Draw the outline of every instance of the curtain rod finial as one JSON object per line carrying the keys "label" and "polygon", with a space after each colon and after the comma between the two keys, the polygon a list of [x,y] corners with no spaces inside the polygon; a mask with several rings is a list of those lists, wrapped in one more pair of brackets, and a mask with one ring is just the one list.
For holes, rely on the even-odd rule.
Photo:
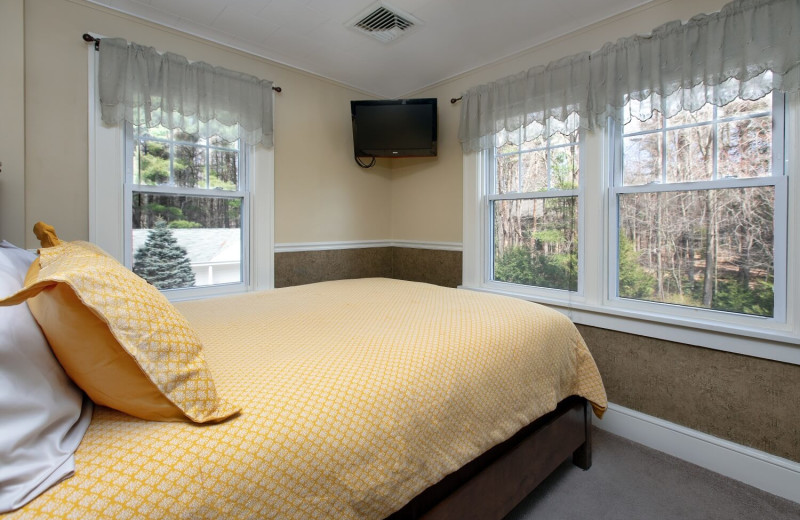
{"label": "curtain rod finial", "polygon": [[88,33],[83,33],[82,38],[85,42],[89,43],[94,42],[95,51],[99,49],[99,45],[100,39],[94,37]]}
{"label": "curtain rod finial", "polygon": [[457,98],[451,98],[450,100],[451,104],[454,104],[459,101],[464,97],[462,96],[461,96]]}

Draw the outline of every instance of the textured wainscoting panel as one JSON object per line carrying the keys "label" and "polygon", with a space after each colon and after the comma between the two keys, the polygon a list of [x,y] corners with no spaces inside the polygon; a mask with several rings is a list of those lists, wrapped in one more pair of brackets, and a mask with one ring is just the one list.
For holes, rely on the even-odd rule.
{"label": "textured wainscoting panel", "polygon": [[378,247],[376,248],[361,248],[326,250],[275,253],[275,288],[333,280],[372,277],[392,277],[392,247]]}
{"label": "textured wainscoting panel", "polygon": [[429,283],[454,288],[462,282],[462,252],[456,251],[400,247],[376,247],[275,253],[275,287],[284,287],[339,279],[373,277],[384,277]]}
{"label": "textured wainscoting panel", "polygon": [[398,247],[394,247],[392,264],[393,268],[393,278],[397,279],[429,283],[449,287],[456,287],[462,283],[462,252],[457,251]]}
{"label": "textured wainscoting panel", "polygon": [[800,386],[800,366],[793,365],[704,348],[578,325],[597,363],[606,386],[609,401],[681,425],[791,460],[800,462],[800,408],[797,397]]}

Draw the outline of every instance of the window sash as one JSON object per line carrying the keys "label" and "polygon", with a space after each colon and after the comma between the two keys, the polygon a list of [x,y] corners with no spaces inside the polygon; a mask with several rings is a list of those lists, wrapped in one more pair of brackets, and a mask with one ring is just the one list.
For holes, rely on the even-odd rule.
{"label": "window sash", "polygon": [[[765,116],[762,112],[750,114],[745,117],[727,117],[705,122],[682,125],[665,126],[654,131],[625,134],[621,124],[609,123],[608,130],[611,134],[612,155],[610,183],[606,204],[609,209],[607,270],[606,274],[606,296],[604,305],[629,310],[695,319],[699,316],[706,316],[710,319],[731,322],[737,320],[761,320],[777,324],[787,324],[787,305],[788,200],[789,196],[784,157],[786,133],[784,125],[786,105],[784,95],[777,92],[772,92],[772,171],[770,176],[747,178],[716,178],[716,159],[717,136],[714,132],[714,168],[712,180],[672,183],[653,183],[637,185],[624,185],[623,173],[624,138],[633,135],[651,134],[664,135],[668,131],[711,124],[715,128],[719,123]],[[619,241],[620,233],[619,196],[623,194],[640,193],[656,193],[761,187],[772,186],[775,190],[773,221],[773,257],[774,283],[773,287],[774,307],[772,317],[753,316],[739,313],[683,305],[618,297],[619,277]],[[713,106],[715,116],[718,108]]]}
{"label": "window sash", "polygon": [[[612,159],[612,187],[618,189],[651,186],[655,184],[633,185],[625,185],[623,177],[624,168],[623,159],[623,149],[624,138],[645,135],[659,135],[663,143],[667,132],[707,125],[711,125],[716,129],[719,124],[769,115],[765,112],[759,112],[740,117],[736,116],[724,117],[707,122],[670,126],[665,126],[657,130],[624,133],[622,125],[610,120],[606,130],[612,137],[613,144]],[[785,95],[776,91],[772,92],[772,176],[785,176],[785,122],[786,102]],[[713,176],[716,181],[717,167],[717,137],[715,131],[713,157],[714,165]],[[666,174],[666,146],[662,146],[662,179]],[[673,186],[691,183],[660,183],[664,186]],[[746,179],[723,179],[727,181],[741,181]],[[713,106],[715,116],[719,107]]]}
{"label": "window sash", "polygon": [[[520,143],[514,152],[498,153],[496,147],[479,153],[483,180],[483,202],[481,206],[481,219],[483,223],[482,242],[483,285],[510,288],[526,294],[568,299],[582,295],[584,290],[584,218],[583,183],[579,177],[577,189],[566,190],[558,189],[549,189],[542,191],[496,193],[497,157],[519,155],[532,152],[547,152],[548,179],[550,179],[551,155],[553,150],[577,146],[578,163],[581,169],[584,162],[583,142],[584,136],[582,130],[578,130],[580,135],[575,143],[562,143],[550,145],[549,137],[545,146],[524,147],[524,143]],[[574,197],[577,205],[577,218],[575,223],[578,232],[577,257],[577,291],[539,286],[530,286],[495,280],[494,275],[495,266],[494,205],[496,201],[533,200]]]}
{"label": "window sash", "polygon": [[[171,299],[185,299],[206,297],[242,291],[251,286],[250,275],[250,217],[251,213],[250,204],[251,195],[249,189],[251,147],[241,142],[239,148],[238,190],[233,191],[204,188],[182,187],[168,184],[158,185],[134,184],[133,164],[136,136],[133,126],[127,122],[124,133],[125,153],[125,180],[123,184],[123,214],[124,236],[123,243],[124,265],[132,270],[133,264],[132,221],[133,199],[134,193],[144,193],[160,195],[184,196],[241,200],[241,221],[240,282],[235,282],[166,290]],[[177,143],[178,141],[165,140],[165,142]]]}

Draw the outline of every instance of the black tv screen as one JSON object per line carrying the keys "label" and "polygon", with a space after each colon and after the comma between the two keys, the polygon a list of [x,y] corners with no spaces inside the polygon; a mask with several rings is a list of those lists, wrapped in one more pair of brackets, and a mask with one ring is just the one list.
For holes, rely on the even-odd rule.
{"label": "black tv screen", "polygon": [[355,157],[416,157],[437,155],[437,100],[433,97],[420,99],[351,101],[351,110]]}

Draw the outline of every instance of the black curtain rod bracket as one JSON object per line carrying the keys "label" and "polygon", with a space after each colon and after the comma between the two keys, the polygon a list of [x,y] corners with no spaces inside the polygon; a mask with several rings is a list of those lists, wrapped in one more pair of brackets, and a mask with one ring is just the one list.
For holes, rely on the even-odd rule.
{"label": "black curtain rod bracket", "polygon": [[[83,40],[88,43],[94,43],[95,50],[99,50],[100,39],[95,37],[85,32],[82,36]],[[278,93],[282,93],[282,88],[278,86],[272,86],[272,90]]]}
{"label": "black curtain rod bracket", "polygon": [[94,37],[87,33],[82,34],[82,38],[85,42],[89,43],[94,42],[94,44],[95,50],[99,50],[99,45],[100,39]]}

